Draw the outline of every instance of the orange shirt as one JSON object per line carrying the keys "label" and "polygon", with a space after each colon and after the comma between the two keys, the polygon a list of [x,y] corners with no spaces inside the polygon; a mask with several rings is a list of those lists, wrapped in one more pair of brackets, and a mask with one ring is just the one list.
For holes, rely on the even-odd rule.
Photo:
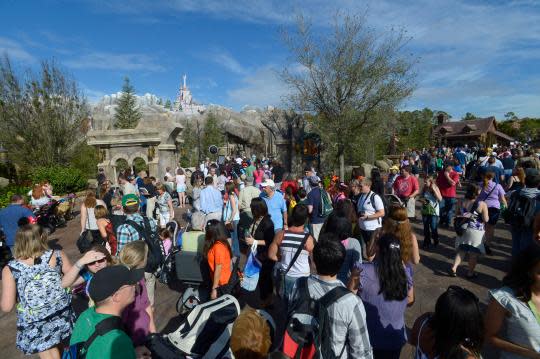
{"label": "orange shirt", "polygon": [[216,242],[211,248],[208,252],[208,263],[210,268],[210,272],[211,280],[213,281],[215,269],[217,265],[221,264],[221,273],[218,284],[221,286],[227,284],[231,275],[231,256],[229,250],[226,245],[220,242]]}

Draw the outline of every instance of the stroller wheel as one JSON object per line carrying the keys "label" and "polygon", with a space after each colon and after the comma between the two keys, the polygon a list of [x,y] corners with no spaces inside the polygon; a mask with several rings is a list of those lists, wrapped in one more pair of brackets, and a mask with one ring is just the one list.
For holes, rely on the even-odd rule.
{"label": "stroller wheel", "polygon": [[173,198],[172,201],[172,203],[174,207],[178,207],[179,205],[179,200],[177,198]]}

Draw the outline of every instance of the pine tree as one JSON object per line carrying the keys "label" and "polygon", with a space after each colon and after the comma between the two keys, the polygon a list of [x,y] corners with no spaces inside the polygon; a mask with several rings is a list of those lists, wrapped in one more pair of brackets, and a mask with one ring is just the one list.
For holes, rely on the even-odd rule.
{"label": "pine tree", "polygon": [[170,100],[168,98],[165,103],[165,107],[166,109],[170,109],[170,110],[172,109],[172,105]]}
{"label": "pine tree", "polygon": [[115,121],[116,119],[115,127],[121,129],[132,129],[136,127],[138,123],[142,116],[139,109],[136,105],[136,101],[135,92],[133,86],[131,85],[128,77],[125,77],[123,86],[122,90],[122,94],[118,100],[118,103],[115,115]]}
{"label": "pine tree", "polygon": [[209,146],[214,145],[218,147],[222,146],[225,142],[224,131],[219,127],[219,123],[217,117],[212,113],[210,113],[207,118],[204,127],[203,131],[202,146],[202,150],[205,154],[208,150]]}
{"label": "pine tree", "polygon": [[163,102],[162,98],[159,98],[157,102],[158,105],[163,105]]}

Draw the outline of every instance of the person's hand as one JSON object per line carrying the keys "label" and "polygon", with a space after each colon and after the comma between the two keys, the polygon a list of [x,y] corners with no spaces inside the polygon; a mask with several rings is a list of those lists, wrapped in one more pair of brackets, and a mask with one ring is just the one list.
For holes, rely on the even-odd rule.
{"label": "person's hand", "polygon": [[80,258],[78,262],[81,266],[84,265],[100,260],[106,257],[105,254],[102,253],[98,251],[92,250],[90,250],[84,254],[82,258]]}
{"label": "person's hand", "polygon": [[210,296],[211,300],[213,300],[217,298],[217,288],[216,290],[215,288],[211,290],[211,292]]}
{"label": "person's hand", "polygon": [[352,269],[347,285],[347,288],[352,292],[356,294],[358,290],[360,282],[360,277],[361,269],[356,267]]}
{"label": "person's hand", "polygon": [[135,348],[136,358],[146,358],[151,359],[152,357],[150,350],[144,346],[139,346]]}
{"label": "person's hand", "polygon": [[250,237],[246,237],[245,240],[246,243],[251,246],[253,243],[254,242],[254,238]]}

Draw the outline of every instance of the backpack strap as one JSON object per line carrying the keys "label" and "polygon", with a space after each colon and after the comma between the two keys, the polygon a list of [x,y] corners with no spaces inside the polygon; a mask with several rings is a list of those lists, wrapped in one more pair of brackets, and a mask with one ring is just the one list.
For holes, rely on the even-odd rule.
{"label": "backpack strap", "polygon": [[125,224],[132,226],[138,233],[140,238],[144,240],[146,237],[146,235],[145,228],[133,220],[130,219],[125,221]]}
{"label": "backpack strap", "polygon": [[311,233],[306,233],[299,247],[295,253],[284,274],[286,275],[292,267],[296,261],[300,254],[304,248],[308,238],[309,238],[310,234]]}
{"label": "backpack strap", "polygon": [[[354,294],[347,288],[343,286],[337,286],[317,300],[318,306],[318,316],[319,324],[318,331],[319,338],[326,334],[325,331],[324,315],[320,315],[320,310],[327,310],[329,307],[340,299],[348,294]],[[337,358],[341,358],[347,346],[347,339],[346,337],[342,350]]]}
{"label": "backpack strap", "polygon": [[122,329],[122,322],[120,317],[116,316],[110,316],[97,324],[93,333],[84,343],[81,348],[81,358],[85,358],[88,350],[94,341],[99,336],[103,336],[109,332],[116,329]]}

